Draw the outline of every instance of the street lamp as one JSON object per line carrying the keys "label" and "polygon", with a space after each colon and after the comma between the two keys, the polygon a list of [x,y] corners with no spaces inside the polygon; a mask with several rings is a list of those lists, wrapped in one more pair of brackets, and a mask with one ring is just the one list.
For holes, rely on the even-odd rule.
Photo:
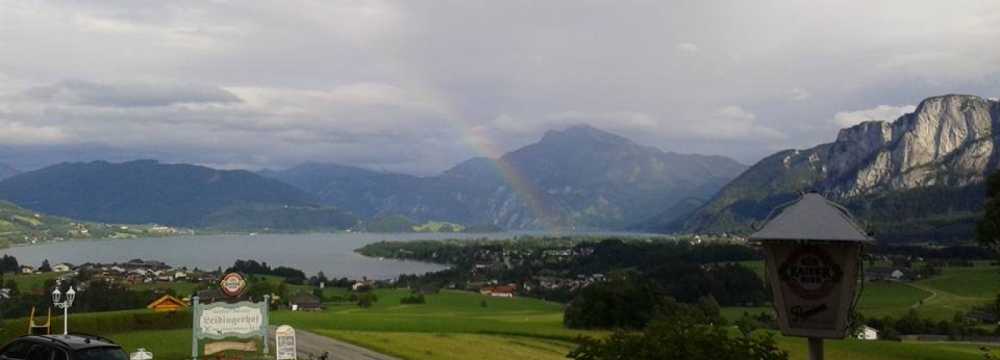
{"label": "street lamp", "polygon": [[808,337],[811,360],[823,359],[823,338],[840,339],[845,337],[849,324],[848,316],[855,304],[859,280],[859,259],[863,246],[874,242],[855,221],[846,209],[816,193],[805,193],[795,202],[780,209],[780,213],[769,220],[761,229],[750,236],[750,241],[763,245],[766,255],[767,280],[771,288],[780,331],[787,336]]}
{"label": "street lamp", "polygon": [[64,310],[64,335],[68,335],[68,309],[72,306],[75,299],[76,292],[71,285],[66,293],[66,301],[60,302],[62,294],[57,286],[52,293],[53,305]]}

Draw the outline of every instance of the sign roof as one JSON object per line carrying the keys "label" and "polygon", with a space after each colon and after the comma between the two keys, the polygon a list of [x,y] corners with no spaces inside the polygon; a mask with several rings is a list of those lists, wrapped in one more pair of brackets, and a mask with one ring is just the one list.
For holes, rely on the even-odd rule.
{"label": "sign roof", "polygon": [[769,220],[761,229],[750,236],[750,240],[762,241],[773,240],[814,240],[837,241],[872,242],[873,240],[854,220],[847,210],[833,202],[816,193],[807,193],[802,195],[798,201],[782,209],[780,213]]}

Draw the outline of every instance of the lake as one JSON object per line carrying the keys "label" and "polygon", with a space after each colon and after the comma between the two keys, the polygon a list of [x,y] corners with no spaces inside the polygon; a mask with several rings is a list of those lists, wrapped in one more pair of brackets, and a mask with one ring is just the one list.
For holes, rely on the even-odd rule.
{"label": "lake", "polygon": [[[482,238],[503,239],[523,235],[544,235],[544,233],[511,232],[507,233],[473,234],[455,233],[402,233],[398,234],[352,233],[225,235],[207,235],[108,240],[74,241],[57,242],[10,248],[0,251],[16,257],[20,263],[38,267],[45,258],[52,264],[63,262],[78,264],[89,262],[126,262],[132,259],[159,260],[173,266],[186,266],[190,268],[212,269],[231,266],[237,259],[250,259],[267,262],[271,267],[288,266],[302,270],[311,276],[322,270],[327,277],[387,279],[403,274],[420,274],[447,268],[440,265],[421,262],[371,258],[356,254],[354,250],[366,244],[381,241],[400,241],[459,238],[476,239]],[[627,236],[636,234],[616,234]]]}

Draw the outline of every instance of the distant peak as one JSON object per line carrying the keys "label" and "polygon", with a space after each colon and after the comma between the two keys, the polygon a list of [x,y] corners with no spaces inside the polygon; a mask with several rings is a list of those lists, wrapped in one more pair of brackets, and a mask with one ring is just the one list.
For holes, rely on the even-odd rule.
{"label": "distant peak", "polygon": [[547,131],[540,142],[546,142],[563,140],[582,141],[596,141],[605,143],[620,144],[632,143],[627,138],[605,131],[596,128],[586,124],[580,124],[572,126],[560,131],[556,130],[551,130]]}
{"label": "distant peak", "polygon": [[978,103],[987,104],[988,100],[975,95],[959,94],[947,94],[945,95],[935,96],[927,98],[920,102],[916,110],[917,114],[923,110],[931,108],[938,108],[944,106],[959,106],[971,103]]}

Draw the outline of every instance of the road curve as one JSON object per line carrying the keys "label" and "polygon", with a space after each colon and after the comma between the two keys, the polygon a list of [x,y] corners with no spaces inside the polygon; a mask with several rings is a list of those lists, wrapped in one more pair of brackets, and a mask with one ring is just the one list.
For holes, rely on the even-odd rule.
{"label": "road curve", "polygon": [[[322,354],[329,353],[327,360],[401,360],[394,357],[378,353],[361,347],[296,328],[296,342],[299,360],[306,360],[319,359]],[[274,333],[275,327],[272,326],[269,342],[273,352],[274,340]]]}

